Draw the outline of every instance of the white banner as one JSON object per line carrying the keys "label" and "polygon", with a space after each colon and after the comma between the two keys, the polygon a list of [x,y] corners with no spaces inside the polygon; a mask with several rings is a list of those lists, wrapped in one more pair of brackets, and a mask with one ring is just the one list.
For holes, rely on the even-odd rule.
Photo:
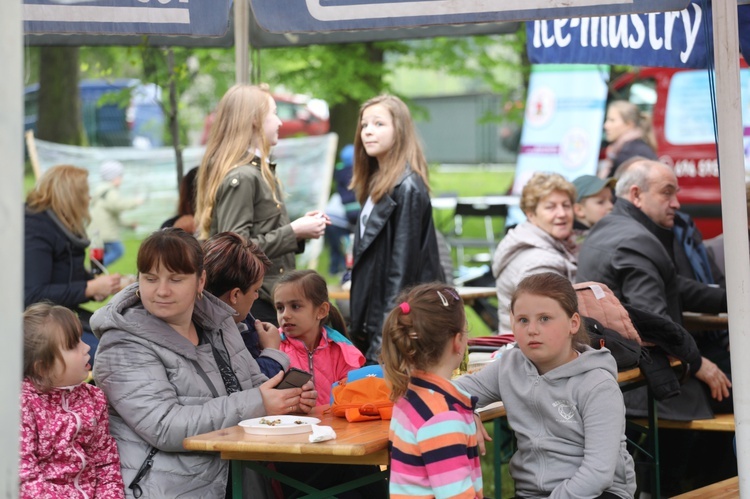
{"label": "white banner", "polygon": [[[117,160],[123,163],[125,170],[121,187],[122,197],[144,197],[147,201],[138,208],[123,213],[122,218],[125,223],[137,223],[137,235],[143,237],[160,227],[165,220],[176,214],[178,195],[175,156],[173,148],[140,149],[123,147],[82,147],[62,145],[40,140],[35,140],[41,172],[55,165],[70,164],[89,170],[89,182],[92,193],[100,182],[99,167],[104,160]],[[278,164],[277,174],[283,185],[287,209],[292,220],[311,210],[324,210],[330,194],[333,169],[338,138],[335,133],[321,136],[281,139],[271,155]],[[185,173],[200,164],[205,147],[190,147],[183,150],[183,160]],[[318,255],[322,248],[320,240],[308,244],[300,264],[305,264]]]}

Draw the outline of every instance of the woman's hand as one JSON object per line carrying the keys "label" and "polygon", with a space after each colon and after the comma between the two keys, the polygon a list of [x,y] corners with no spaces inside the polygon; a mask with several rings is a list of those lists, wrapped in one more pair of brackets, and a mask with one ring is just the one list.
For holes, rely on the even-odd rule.
{"label": "woman's hand", "polygon": [[300,412],[305,413],[305,414],[310,413],[315,406],[317,397],[317,392],[314,388],[312,380],[309,380],[306,384],[302,386],[302,392],[300,400],[300,404],[299,408]]}
{"label": "woman's hand", "polygon": [[329,222],[325,214],[317,214],[319,215],[312,216],[306,215],[291,222],[291,226],[297,239],[316,239],[324,235],[326,226]]}
{"label": "woman's hand", "polygon": [[119,291],[121,287],[121,278],[120,274],[110,274],[108,275],[101,275],[91,280],[87,281],[85,293],[86,298],[93,299],[96,301],[101,301],[105,299],[109,296]]}
{"label": "woman's hand", "polygon": [[696,378],[708,385],[712,398],[720,402],[725,398],[729,397],[729,389],[732,385],[725,373],[718,368],[716,364],[704,357],[703,357],[700,369],[694,374]]}
{"label": "woman's hand", "polygon": [[279,349],[281,338],[278,329],[273,324],[261,321],[256,319],[254,325],[258,334],[260,344],[263,349],[268,348]]}
{"label": "woman's hand", "polygon": [[299,412],[302,408],[300,407],[302,388],[276,389],[275,387],[280,383],[284,376],[284,371],[280,371],[279,373],[262,384],[259,388],[267,415],[279,415]]}
{"label": "woman's hand", "polygon": [[321,218],[325,220],[326,224],[326,225],[330,225],[331,223],[330,217],[325,213],[323,211],[317,210],[313,210],[315,211],[310,211],[306,213],[305,212],[305,216],[308,216],[316,218]]}

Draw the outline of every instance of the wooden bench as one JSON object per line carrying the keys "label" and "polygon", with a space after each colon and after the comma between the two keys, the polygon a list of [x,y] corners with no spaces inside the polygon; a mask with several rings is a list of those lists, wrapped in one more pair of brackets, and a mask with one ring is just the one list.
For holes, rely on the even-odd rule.
{"label": "wooden bench", "polygon": [[734,499],[739,498],[739,482],[738,477],[735,477],[719,482],[673,497],[673,499]]}
{"label": "wooden bench", "polygon": [[[691,430],[710,431],[735,432],[735,422],[733,414],[718,414],[712,419],[685,421],[679,421],[663,419],[658,419],[658,428],[663,429],[674,429]],[[643,427],[648,427],[648,421],[645,419],[631,419],[632,422]]]}

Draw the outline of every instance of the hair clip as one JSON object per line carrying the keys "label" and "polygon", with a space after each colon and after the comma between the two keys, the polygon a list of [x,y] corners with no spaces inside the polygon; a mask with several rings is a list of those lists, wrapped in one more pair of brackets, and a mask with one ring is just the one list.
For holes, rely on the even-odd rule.
{"label": "hair clip", "polygon": [[461,300],[460,299],[460,298],[456,291],[452,288],[446,288],[445,291],[449,294],[457,301]]}
{"label": "hair clip", "polygon": [[443,306],[448,307],[449,305],[449,304],[445,296],[439,291],[437,291],[437,293],[443,305]]}
{"label": "hair clip", "polygon": [[413,331],[408,334],[408,336],[412,339],[418,340],[418,333],[415,331]]}
{"label": "hair clip", "polygon": [[410,313],[410,307],[408,303],[406,302],[402,302],[399,306],[399,307],[404,315],[405,313],[405,315]]}

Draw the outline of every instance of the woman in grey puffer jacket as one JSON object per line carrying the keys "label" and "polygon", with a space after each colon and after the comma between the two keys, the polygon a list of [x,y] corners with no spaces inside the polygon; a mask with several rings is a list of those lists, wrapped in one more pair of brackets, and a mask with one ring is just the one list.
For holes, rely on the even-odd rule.
{"label": "woman in grey puffer jacket", "polygon": [[108,305],[95,313],[91,321],[94,332],[100,337],[100,349],[94,365],[94,380],[107,396],[110,407],[110,431],[117,441],[127,496],[135,494],[129,486],[150,453],[156,448],[152,467],[138,483],[144,497],[182,497],[223,498],[227,491],[228,465],[214,453],[185,452],[182,443],[184,438],[236,425],[243,419],[298,411],[309,412],[317,396],[312,387],[276,390],[283,373],[269,380],[261,372],[243,342],[232,317],[234,310],[204,291],[203,252],[196,238],[179,229],[166,229],[154,233],[142,243],[138,256],[139,281],[118,293]]}
{"label": "woman in grey puffer jacket", "polygon": [[554,272],[563,276],[573,282],[576,276],[577,262],[575,255],[575,244],[571,237],[574,217],[573,206],[576,196],[576,187],[559,174],[553,173],[536,172],[523,187],[520,206],[528,219],[509,231],[499,244],[493,256],[492,273],[496,280],[498,303],[499,335],[512,335],[509,317],[509,309],[511,297],[519,282],[527,276],[544,272]]}

